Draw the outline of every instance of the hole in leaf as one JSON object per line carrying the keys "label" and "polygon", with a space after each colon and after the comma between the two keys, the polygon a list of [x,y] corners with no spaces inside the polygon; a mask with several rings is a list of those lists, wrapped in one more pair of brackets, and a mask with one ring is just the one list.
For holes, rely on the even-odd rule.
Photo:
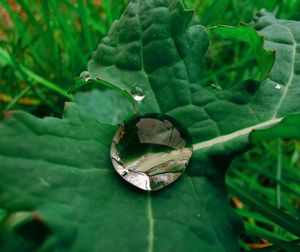
{"label": "hole in leaf", "polygon": [[206,73],[203,77],[201,81],[201,85],[208,87],[215,87],[218,89],[229,89],[234,86],[248,79],[257,79],[259,75],[257,62],[255,61],[255,57],[252,55],[251,50],[245,43],[231,40],[223,40],[215,38],[211,42],[210,46],[206,55]]}
{"label": "hole in leaf", "polygon": [[212,85],[221,89],[229,89],[247,80],[261,81],[266,78],[272,67],[275,59],[275,51],[268,51],[264,49],[264,40],[253,27],[243,23],[236,27],[224,26],[217,26],[210,29],[209,34],[211,42],[206,58],[206,75],[202,78],[201,85],[209,87]]}

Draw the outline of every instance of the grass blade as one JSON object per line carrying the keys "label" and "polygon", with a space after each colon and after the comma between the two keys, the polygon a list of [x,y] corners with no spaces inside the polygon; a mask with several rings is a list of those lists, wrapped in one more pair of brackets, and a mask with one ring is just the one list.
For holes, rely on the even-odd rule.
{"label": "grass blade", "polygon": [[300,221],[294,218],[282,211],[272,205],[268,202],[258,197],[248,190],[234,182],[230,179],[227,179],[227,184],[230,192],[240,198],[240,199],[251,207],[259,212],[283,228],[299,237],[300,237]]}

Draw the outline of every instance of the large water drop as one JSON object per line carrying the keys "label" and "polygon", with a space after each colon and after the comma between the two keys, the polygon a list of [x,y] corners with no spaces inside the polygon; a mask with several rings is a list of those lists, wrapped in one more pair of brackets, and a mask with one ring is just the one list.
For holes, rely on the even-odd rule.
{"label": "large water drop", "polygon": [[192,142],[190,137],[186,130],[181,127],[175,120],[168,116],[149,115],[142,117],[136,117],[121,125],[118,129],[113,139],[111,147],[111,160],[116,171],[128,182],[139,188],[147,191],[160,189],[168,185],[178,179],[184,171],[192,155]]}

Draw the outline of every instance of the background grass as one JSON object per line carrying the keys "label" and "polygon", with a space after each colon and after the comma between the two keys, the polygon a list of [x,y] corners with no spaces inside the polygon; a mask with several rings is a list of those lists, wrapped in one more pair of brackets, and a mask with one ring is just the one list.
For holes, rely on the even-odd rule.
{"label": "background grass", "polygon": [[[41,117],[48,115],[61,116],[64,101],[74,99],[73,95],[69,95],[66,91],[72,84],[72,80],[86,69],[87,62],[102,37],[106,35],[111,23],[120,16],[129,0],[95,0],[91,1],[79,0],[46,1],[28,0],[0,0],[0,110],[22,109]],[[236,159],[231,167],[227,181],[230,193],[230,202],[246,223],[246,235],[240,240],[241,250],[264,248],[256,251],[276,251],[281,248],[296,252],[300,230],[299,218],[300,214],[300,162],[299,155],[300,145],[298,141],[278,139],[258,145],[251,151]],[[219,24],[235,25],[242,21],[250,23],[254,14],[262,8],[266,8],[281,18],[300,20],[300,0],[259,0],[255,1],[245,0],[185,0],[186,7],[195,9],[194,23],[199,23],[209,27]],[[201,84],[215,88],[221,88],[226,89],[245,79],[251,78],[255,72],[255,66],[251,53],[245,45],[232,41],[222,41],[215,39],[211,43],[207,56],[206,72]],[[5,211],[0,209],[0,219],[5,215]],[[263,248],[270,243],[274,243],[273,247]]]}

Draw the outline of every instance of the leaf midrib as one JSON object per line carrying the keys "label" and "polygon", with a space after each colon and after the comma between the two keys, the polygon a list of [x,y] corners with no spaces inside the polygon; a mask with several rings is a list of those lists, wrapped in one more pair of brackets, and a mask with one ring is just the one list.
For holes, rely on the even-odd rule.
{"label": "leaf midrib", "polygon": [[292,49],[293,47],[292,54],[291,71],[287,84],[285,85],[283,94],[278,103],[273,114],[272,119],[275,119],[278,114],[278,112],[286,96],[293,79],[295,75],[294,72],[295,68],[294,66],[295,62],[295,58],[296,54],[297,43],[295,39],[294,35],[290,28],[288,26],[284,26],[290,34],[293,40],[293,44]]}
{"label": "leaf midrib", "polygon": [[152,203],[151,194],[152,193],[148,192],[147,197],[147,215],[149,224],[148,241],[148,245],[147,252],[153,252],[154,234],[154,220],[153,216]]}
{"label": "leaf midrib", "polygon": [[200,149],[204,149],[215,145],[217,144],[224,143],[231,140],[241,136],[249,134],[252,130],[258,129],[274,125],[275,124],[280,122],[283,118],[275,118],[264,122],[233,132],[233,133],[217,137],[213,139],[206,141],[194,144],[193,147],[193,151],[196,151]]}

